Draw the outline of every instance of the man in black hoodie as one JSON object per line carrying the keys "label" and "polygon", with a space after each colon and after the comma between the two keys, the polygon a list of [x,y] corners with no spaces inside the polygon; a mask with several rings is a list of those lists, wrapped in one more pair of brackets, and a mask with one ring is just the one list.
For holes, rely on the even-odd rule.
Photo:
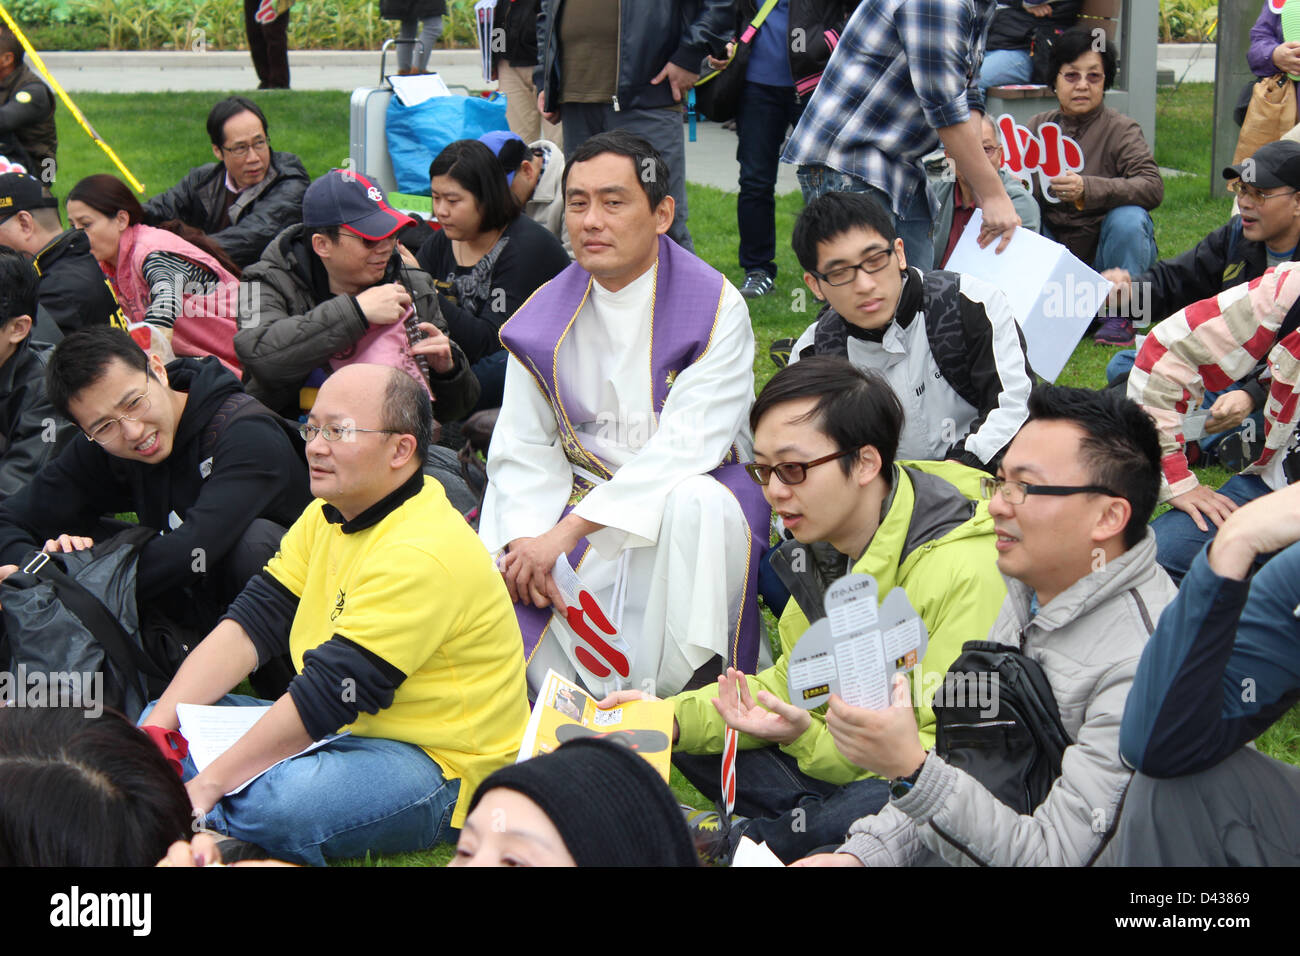
{"label": "man in black hoodie", "polygon": [[214,626],[228,603],[276,551],[280,537],[311,500],[305,458],[288,424],[245,395],[238,381],[213,358],[182,358],[166,365],[143,352],[124,331],[97,326],[71,334],[55,349],[47,375],[49,402],[82,430],[65,451],[43,468],[22,492],[0,502],[0,563],[14,564],[37,546],[49,551],[83,550],[106,532],[105,516],[134,511],[140,524],[160,531],[140,552],[136,589],[138,606],[161,610],[179,628],[202,635]]}

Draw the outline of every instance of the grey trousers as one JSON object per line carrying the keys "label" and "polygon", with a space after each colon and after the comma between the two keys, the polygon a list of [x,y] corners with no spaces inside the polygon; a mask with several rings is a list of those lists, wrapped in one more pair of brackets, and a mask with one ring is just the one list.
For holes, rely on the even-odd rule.
{"label": "grey trousers", "polygon": [[669,193],[675,200],[675,217],[667,235],[688,251],[694,252],[693,242],[687,227],[688,216],[685,173],[685,152],[683,115],[680,110],[667,108],[614,110],[611,104],[566,103],[560,108],[566,164],[579,145],[597,133],[619,129],[625,130],[647,140],[661,156],[669,170]]}
{"label": "grey trousers", "polygon": [[1136,774],[1123,805],[1113,861],[1123,866],[1211,866],[1300,865],[1300,768],[1273,759],[1245,746],[1221,763],[1197,774],[1161,780]]}

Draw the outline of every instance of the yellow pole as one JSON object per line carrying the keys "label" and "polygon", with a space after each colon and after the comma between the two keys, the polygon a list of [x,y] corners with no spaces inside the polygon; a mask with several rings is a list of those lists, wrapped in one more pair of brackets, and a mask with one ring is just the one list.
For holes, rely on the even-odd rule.
{"label": "yellow pole", "polygon": [[0,4],[0,17],[17,38],[37,71],[56,93],[91,139],[100,146],[137,192],[143,194],[146,188],[137,180],[105,141],[100,137],[62,87],[50,73],[20,28],[2,4]]}

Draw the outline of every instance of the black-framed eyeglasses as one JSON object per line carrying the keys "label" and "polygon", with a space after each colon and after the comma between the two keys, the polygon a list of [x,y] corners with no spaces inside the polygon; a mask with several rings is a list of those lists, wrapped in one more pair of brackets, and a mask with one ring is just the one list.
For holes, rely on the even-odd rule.
{"label": "black-framed eyeglasses", "polygon": [[121,437],[121,423],[125,421],[135,422],[151,408],[151,401],[148,394],[150,380],[150,375],[146,369],[144,390],[141,394],[132,399],[125,405],[126,413],[120,416],[106,420],[88,433],[82,432],[88,440],[102,445],[115,441]]}
{"label": "black-framed eyeglasses", "polygon": [[832,269],[826,273],[821,273],[814,270],[813,275],[832,286],[841,286],[853,281],[859,269],[868,274],[873,274],[883,270],[889,265],[894,255],[893,247],[872,252],[856,265],[848,265]]}
{"label": "black-framed eyeglasses", "polygon": [[368,250],[372,250],[386,243],[389,243],[395,246],[397,241],[397,237],[395,232],[378,239],[373,239],[362,236],[354,231],[345,227],[340,227],[340,236],[347,235],[359,241]]}
{"label": "black-framed eyeglasses", "polygon": [[751,478],[760,486],[767,486],[774,472],[784,485],[796,485],[804,481],[809,468],[857,453],[861,449],[853,448],[836,452],[813,461],[805,462],[784,462],[773,465],[767,465],[755,463],[747,463],[744,467]]}
{"label": "black-framed eyeglasses", "polygon": [[238,143],[231,147],[227,147],[223,145],[219,147],[222,151],[229,153],[233,156],[242,158],[248,154],[250,150],[263,151],[269,147],[269,138],[265,137],[259,137],[247,143]]}
{"label": "black-framed eyeglasses", "polygon": [[304,423],[299,426],[299,433],[305,442],[311,443],[318,433],[328,442],[343,440],[352,440],[352,436],[357,433],[402,434],[397,431],[389,429],[368,429],[334,423],[328,423],[322,426]]}
{"label": "black-framed eyeglasses", "polygon": [[1100,494],[1112,497],[1125,498],[1125,496],[1103,486],[1095,485],[1065,486],[1039,485],[993,477],[983,477],[980,482],[982,498],[990,500],[999,492],[1008,504],[1016,505],[1023,504],[1027,495],[1066,496],[1087,493]]}

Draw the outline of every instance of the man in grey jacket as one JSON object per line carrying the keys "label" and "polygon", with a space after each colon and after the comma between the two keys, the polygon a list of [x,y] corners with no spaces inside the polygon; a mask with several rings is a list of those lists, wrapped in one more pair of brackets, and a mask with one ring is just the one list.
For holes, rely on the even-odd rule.
{"label": "man in grey jacket", "polygon": [[289,227],[274,239],[261,260],[244,271],[240,297],[240,330],[233,341],[246,375],[246,390],[271,408],[295,418],[314,403],[315,390],[334,367],[354,358],[359,341],[375,326],[390,326],[413,317],[426,337],[410,345],[410,353],[428,364],[427,380],[438,421],[454,421],[470,413],[480,389],[462,350],[447,337],[432,278],[398,253],[395,233],[411,220],[389,207],[382,191],[359,174],[335,169],[313,183],[303,198],[303,224]]}
{"label": "man in grey jacket", "polygon": [[1146,526],[1160,487],[1159,444],[1154,425],[1136,404],[1111,392],[1042,386],[1029,399],[1030,418],[1006,451],[998,477],[987,481],[1000,565],[1009,593],[987,640],[1015,646],[1044,669],[1072,744],[1063,753],[1060,777],[1032,815],[1022,815],[996,798],[969,773],[922,749],[907,699],[905,682],[895,687],[895,706],[878,711],[850,707],[833,696],[827,722],[837,747],[852,763],[893,779],[889,806],[856,822],[838,852],[806,858],[801,865],[1089,865],[1109,846],[1132,774],[1118,755],[1121,714],[1144,646],[1162,609],[1176,596],[1174,587],[1155,561],[1155,538]]}

